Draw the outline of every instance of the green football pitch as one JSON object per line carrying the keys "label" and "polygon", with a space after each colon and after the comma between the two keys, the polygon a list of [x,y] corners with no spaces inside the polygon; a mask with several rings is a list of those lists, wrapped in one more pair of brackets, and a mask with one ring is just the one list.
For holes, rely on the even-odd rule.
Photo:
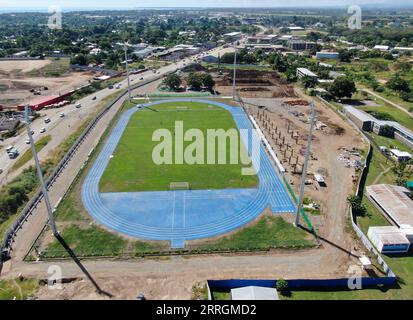
{"label": "green football pitch", "polygon": [[[226,149],[227,160],[225,164],[207,164],[207,138],[204,139],[205,151],[204,164],[177,164],[156,164],[152,158],[153,149],[161,142],[152,140],[154,131],[163,128],[168,129],[175,136],[175,121],[183,121],[184,131],[194,128],[201,130],[206,138],[207,129],[238,129],[231,114],[223,108],[211,106],[206,103],[184,102],[170,102],[141,110],[133,114],[100,181],[100,192],[107,192],[160,191],[170,190],[170,183],[187,182],[190,189],[215,189],[238,188],[248,188],[257,186],[258,180],[256,175],[241,175],[242,164],[229,164],[230,153],[229,140],[227,140]],[[239,153],[246,155],[245,146],[239,142]],[[183,143],[184,150],[192,142],[188,141]]]}

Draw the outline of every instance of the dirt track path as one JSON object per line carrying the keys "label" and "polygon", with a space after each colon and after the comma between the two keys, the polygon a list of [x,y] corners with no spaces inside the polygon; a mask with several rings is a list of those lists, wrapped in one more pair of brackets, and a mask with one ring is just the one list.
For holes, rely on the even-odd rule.
{"label": "dirt track path", "polygon": [[363,88],[361,90],[366,92],[371,95],[372,95],[377,98],[381,100],[402,111],[410,116],[412,116],[412,113],[411,113],[407,110],[398,104],[395,103],[379,95],[373,91],[368,89]]}
{"label": "dirt track path", "polygon": [[[290,278],[328,278],[346,274],[347,265],[337,265],[332,261],[328,261],[331,256],[331,250],[325,248],[302,251],[279,252],[268,254],[228,256],[211,255],[207,256],[181,257],[173,257],[167,260],[148,259],[132,261],[88,261],[83,264],[93,276],[101,288],[113,294],[115,299],[134,299],[139,292],[143,292],[148,299],[190,299],[192,285],[198,282],[203,282],[208,279],[251,278],[265,279]],[[6,272],[5,278],[16,278],[20,273],[27,277],[35,277],[46,278],[50,276],[47,272],[49,265],[56,265],[60,267],[64,278],[84,276],[78,268],[72,261],[44,263],[26,263],[13,261],[11,266],[4,267],[13,271]],[[100,299],[104,297],[94,294],[94,288],[89,281],[85,280],[64,285],[64,290],[51,290],[45,287],[40,290],[38,297],[45,299]]]}

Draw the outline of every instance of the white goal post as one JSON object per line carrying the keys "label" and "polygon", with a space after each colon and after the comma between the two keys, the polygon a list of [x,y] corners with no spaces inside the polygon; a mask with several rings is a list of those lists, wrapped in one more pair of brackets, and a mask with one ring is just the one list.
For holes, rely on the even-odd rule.
{"label": "white goal post", "polygon": [[170,190],[189,190],[189,182],[171,182],[170,185]]}

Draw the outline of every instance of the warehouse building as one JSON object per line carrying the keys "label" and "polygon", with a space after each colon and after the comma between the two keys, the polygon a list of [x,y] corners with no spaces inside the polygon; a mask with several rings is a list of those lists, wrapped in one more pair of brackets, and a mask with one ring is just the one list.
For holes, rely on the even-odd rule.
{"label": "warehouse building", "polygon": [[228,33],[224,34],[224,40],[228,42],[231,42],[241,39],[242,35],[242,32],[230,32],[232,33]]}
{"label": "warehouse building", "polygon": [[390,153],[394,159],[395,158],[398,162],[402,162],[409,161],[412,157],[412,156],[409,152],[403,151],[396,149],[390,149]]}
{"label": "warehouse building", "polygon": [[314,42],[308,42],[300,40],[292,40],[288,41],[288,47],[293,50],[296,51],[300,51],[313,50],[317,48],[317,44]]}
{"label": "warehouse building", "polygon": [[351,106],[344,106],[344,112],[347,116],[356,126],[362,130],[367,131],[371,131],[374,123],[375,118],[371,116],[367,113]]}
{"label": "warehouse building", "polygon": [[24,109],[26,105],[30,107],[31,109],[36,111],[40,110],[49,105],[57,103],[63,101],[67,95],[63,95],[59,96],[55,95],[50,95],[52,96],[41,96],[32,100],[28,103],[23,105],[23,104],[18,106],[18,110],[20,111],[24,110]]}
{"label": "warehouse building", "polygon": [[306,68],[297,68],[296,73],[297,76],[300,80],[303,77],[308,76],[306,77],[318,78],[317,74],[314,73],[310,70]]}
{"label": "warehouse building", "polygon": [[410,192],[407,188],[394,185],[382,184],[372,185],[366,187],[367,195],[370,201],[374,204],[376,208],[380,210],[390,222],[399,228],[407,229],[413,227],[413,201],[409,198]]}
{"label": "warehouse building", "polygon": [[394,226],[381,226],[377,227],[370,227],[368,231],[368,237],[380,253],[388,254],[392,253],[394,254],[401,253],[405,253],[409,251],[410,246],[410,242],[405,235],[401,230]]}
{"label": "warehouse building", "polygon": [[337,52],[317,52],[316,54],[316,58],[319,59],[338,59],[339,57],[339,53]]}

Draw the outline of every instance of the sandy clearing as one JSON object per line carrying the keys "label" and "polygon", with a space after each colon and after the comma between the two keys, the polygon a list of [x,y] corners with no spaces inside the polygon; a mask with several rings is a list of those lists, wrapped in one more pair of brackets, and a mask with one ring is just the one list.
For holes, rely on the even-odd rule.
{"label": "sandy clearing", "polygon": [[16,71],[20,72],[25,73],[29,72],[33,70],[42,68],[52,62],[51,60],[20,60],[16,61],[0,61],[0,73],[8,73]]}

